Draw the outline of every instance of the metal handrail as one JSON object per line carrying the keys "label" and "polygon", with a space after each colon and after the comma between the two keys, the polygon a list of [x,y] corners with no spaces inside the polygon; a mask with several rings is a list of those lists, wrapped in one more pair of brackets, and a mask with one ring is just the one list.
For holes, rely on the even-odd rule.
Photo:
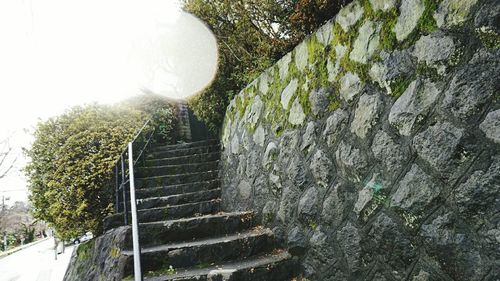
{"label": "metal handrail", "polygon": [[[115,212],[119,214],[122,210],[124,214],[124,220],[125,224],[128,224],[127,207],[127,198],[125,188],[125,186],[128,182],[128,161],[130,161],[128,155],[128,145],[120,154],[115,164],[114,175],[115,173]],[[151,120],[147,120],[140,129],[135,135],[131,142],[133,145],[140,144],[140,139],[145,139],[145,142],[143,142],[142,146],[137,149],[138,153],[137,156],[132,158],[134,166],[140,161],[144,159],[145,152],[151,143],[155,132],[155,128],[153,126],[151,132],[147,135],[147,128],[152,122]]]}
{"label": "metal handrail", "polygon": [[[135,281],[142,281],[143,279],[140,261],[140,249],[137,212],[135,190],[135,185],[134,168],[138,162],[145,157],[145,152],[149,145],[150,145],[156,129],[153,126],[151,132],[147,134],[146,129],[151,124],[151,120],[145,121],[145,123],[120,155],[115,165],[114,171],[115,187],[115,213],[121,213],[120,205],[122,208],[125,226],[129,224],[129,212],[127,204],[127,194],[125,186],[128,182],[130,189],[130,211],[132,219],[132,231],[134,258],[134,271]],[[140,144],[138,156],[134,159],[134,144]],[[140,142],[142,137],[146,140],[141,144]],[[128,165],[128,171],[126,169]]]}
{"label": "metal handrail", "polygon": [[129,159],[129,166],[130,188],[131,203],[132,225],[132,238],[133,242],[134,264],[134,277],[135,281],[143,281],[141,266],[141,252],[139,238],[137,211],[135,192],[134,162],[133,159],[133,144],[131,141],[128,145]]}

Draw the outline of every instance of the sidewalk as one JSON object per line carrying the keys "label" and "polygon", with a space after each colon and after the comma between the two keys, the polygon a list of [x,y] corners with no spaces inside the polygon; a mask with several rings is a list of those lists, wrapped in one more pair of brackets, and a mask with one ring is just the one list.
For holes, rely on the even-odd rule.
{"label": "sidewalk", "polygon": [[29,243],[22,246],[17,247],[13,249],[9,250],[5,252],[1,252],[0,255],[0,259],[4,258],[5,257],[14,253],[30,247],[47,240],[51,239],[53,237],[48,237]]}
{"label": "sidewalk", "polygon": [[54,243],[53,239],[46,239],[33,245],[28,246],[21,250],[17,249],[13,249],[15,252],[0,259],[0,281],[62,281],[70,260],[74,247],[73,245],[66,247],[64,254],[59,254],[56,261],[55,259],[54,250]]}

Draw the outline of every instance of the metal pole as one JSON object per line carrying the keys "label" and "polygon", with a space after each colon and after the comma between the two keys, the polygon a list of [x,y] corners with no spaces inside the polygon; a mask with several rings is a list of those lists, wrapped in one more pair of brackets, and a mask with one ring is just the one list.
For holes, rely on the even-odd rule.
{"label": "metal pole", "polygon": [[128,143],[129,161],[129,173],[130,195],[130,199],[132,219],[132,229],[133,241],[134,263],[134,275],[135,281],[142,281],[143,279],[142,275],[140,258],[141,256],[141,251],[139,241],[139,236],[138,225],[136,204],[135,191],[135,185],[133,161],[133,153],[132,142]]}
{"label": "metal pole", "polygon": [[118,170],[118,166],[116,163],[115,168],[115,212],[118,213],[119,213],[119,182],[118,177],[119,177],[118,173],[119,169]]}
{"label": "metal pole", "polygon": [[55,260],[57,260],[58,250],[58,242],[56,237],[54,235],[54,248]]}
{"label": "metal pole", "polygon": [[8,244],[6,243],[8,243],[7,240],[7,234],[5,231],[3,234],[3,241],[4,247],[4,251],[7,251]]}

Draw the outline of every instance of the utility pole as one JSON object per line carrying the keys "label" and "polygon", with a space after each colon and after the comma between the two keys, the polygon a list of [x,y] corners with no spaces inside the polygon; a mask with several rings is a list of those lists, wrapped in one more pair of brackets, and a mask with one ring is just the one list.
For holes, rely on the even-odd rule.
{"label": "utility pole", "polygon": [[11,200],[10,199],[10,197],[5,197],[5,195],[2,195],[2,212],[5,211],[5,201]]}
{"label": "utility pole", "polygon": [[[1,212],[2,216],[0,217],[1,219],[4,215],[5,209],[5,201],[11,199],[8,197],[6,198],[3,194],[2,197],[2,207]],[[7,241],[7,234],[4,230],[3,235],[3,250],[6,251],[7,251],[8,242]]]}
{"label": "utility pole", "polygon": [[4,251],[7,251],[7,245],[8,247],[7,242],[7,234],[4,230],[3,235],[3,247]]}

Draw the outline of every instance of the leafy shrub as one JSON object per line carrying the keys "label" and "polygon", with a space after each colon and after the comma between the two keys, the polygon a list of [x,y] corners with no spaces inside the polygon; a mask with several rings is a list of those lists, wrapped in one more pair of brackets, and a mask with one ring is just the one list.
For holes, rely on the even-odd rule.
{"label": "leafy shrub", "polygon": [[278,1],[258,0],[235,1],[221,0],[183,0],[183,9],[199,18],[207,24],[217,38],[219,50],[219,61],[218,72],[212,84],[197,95],[189,100],[190,107],[198,118],[206,123],[211,130],[218,132],[222,124],[226,108],[233,96],[254,79],[263,71],[291,50],[309,34],[319,27],[338,12],[342,6],[348,4],[352,0],[282,0]]}
{"label": "leafy shrub", "polygon": [[33,207],[33,215],[37,218],[48,222],[50,226],[54,228],[62,239],[69,239],[79,236],[88,231],[98,234],[102,232],[102,221],[113,209],[113,191],[109,186],[109,180],[112,176],[114,164],[125,145],[134,135],[137,129],[141,127],[147,116],[141,112],[120,107],[115,107],[96,105],[91,105],[80,107],[76,107],[57,117],[38,123],[34,133],[35,140],[30,148],[24,151],[31,160],[25,168],[30,190],[29,198]]}
{"label": "leafy shrub", "polygon": [[156,130],[155,135],[155,140],[157,143],[166,144],[174,142],[177,134],[174,130],[177,126],[176,117],[175,112],[170,108],[165,108],[157,110],[151,117],[152,123]]}

